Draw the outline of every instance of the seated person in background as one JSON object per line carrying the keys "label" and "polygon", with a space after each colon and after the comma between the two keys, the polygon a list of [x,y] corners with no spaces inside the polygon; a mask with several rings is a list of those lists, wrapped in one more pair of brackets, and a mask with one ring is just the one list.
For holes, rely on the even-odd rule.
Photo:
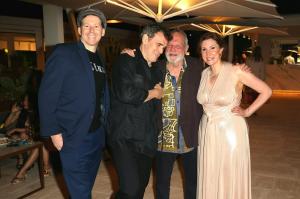
{"label": "seated person in background", "polygon": [[7,136],[15,138],[19,137],[19,138],[23,139],[27,139],[29,137],[28,136],[26,132],[26,128],[29,124],[29,111],[30,113],[28,97],[26,94],[23,99],[21,103],[15,103],[12,107],[11,112],[5,121],[3,126],[4,130],[5,131]]}
{"label": "seated person in background", "polygon": [[30,139],[30,127],[31,129],[29,120],[28,118],[25,122],[24,127],[20,128],[21,127],[17,128],[17,127],[12,129],[7,132],[6,133],[7,136],[12,138],[15,139],[27,140]]}
{"label": "seated person in background", "polygon": [[[31,169],[33,166],[38,157],[39,153],[38,149],[36,148],[30,152],[30,154],[26,162],[25,163],[17,173],[15,177],[11,180],[11,184],[16,184],[25,180],[27,171]],[[51,168],[49,160],[49,153],[44,144],[43,149],[43,175],[46,177],[50,175],[51,175]]]}
{"label": "seated person in background", "polygon": [[[15,128],[7,132],[7,135],[13,137],[17,137],[23,140],[27,140],[34,141],[40,140],[40,136],[37,134],[39,131],[39,125],[38,118],[30,108],[27,95],[24,99],[23,104],[23,108],[24,112],[26,111],[27,113],[26,118],[24,113],[24,117],[27,119],[22,119],[22,121],[26,120],[24,125],[20,124],[19,126],[17,123],[16,128]],[[31,169],[34,165],[34,164],[37,159],[39,154],[39,150],[37,149],[33,149],[29,154],[27,158],[23,160],[23,164],[19,166],[19,170],[16,175],[12,180],[11,182],[12,184],[16,184],[25,180],[25,178],[27,171]],[[51,169],[49,161],[49,152],[45,146],[46,146],[48,140],[41,140],[45,143],[43,147],[43,162],[44,168],[43,172],[44,176],[49,176],[50,174],[50,169]],[[22,113],[21,111],[20,115],[21,117]]]}
{"label": "seated person in background", "polygon": [[288,53],[290,54],[284,58],[284,63],[283,61],[284,65],[291,64],[295,64],[295,60],[293,56],[292,57],[292,53]]}
{"label": "seated person in background", "polygon": [[20,114],[21,112],[21,108],[17,102],[12,105],[11,110],[8,115],[5,119],[3,123],[1,125],[0,129],[0,133],[5,134],[9,131],[16,127],[17,122]]}
{"label": "seated person in background", "polygon": [[[29,96],[25,95],[20,103],[16,103],[12,106],[10,114],[8,116],[5,121],[2,129],[2,133],[4,133],[9,137],[13,139],[29,140],[30,136],[30,131],[31,123],[30,125],[32,119],[30,115],[31,112],[30,109],[28,97]],[[19,156],[17,161],[17,165],[16,166],[19,170],[22,166],[27,154],[26,153],[24,154]]]}

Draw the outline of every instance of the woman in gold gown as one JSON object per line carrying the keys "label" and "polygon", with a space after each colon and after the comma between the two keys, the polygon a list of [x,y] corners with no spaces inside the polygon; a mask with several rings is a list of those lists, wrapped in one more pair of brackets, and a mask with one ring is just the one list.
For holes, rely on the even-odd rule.
{"label": "woman in gold gown", "polygon": [[[210,66],[203,71],[197,97],[198,102],[203,105],[204,112],[199,129],[199,135],[198,176],[198,184],[197,199],[251,199],[251,179],[250,156],[248,133],[248,128],[244,118],[248,117],[264,104],[271,95],[272,91],[265,83],[251,73],[246,71],[242,71],[239,67],[221,60],[223,49],[223,40],[216,33],[205,33],[200,40],[200,49],[203,61]],[[258,97],[248,108],[244,109],[240,106],[243,84],[255,90],[259,93]]]}

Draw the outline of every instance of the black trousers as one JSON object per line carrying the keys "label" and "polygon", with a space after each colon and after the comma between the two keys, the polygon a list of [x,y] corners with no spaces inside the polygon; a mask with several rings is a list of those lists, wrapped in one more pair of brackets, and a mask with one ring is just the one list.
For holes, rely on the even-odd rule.
{"label": "black trousers", "polygon": [[184,199],[196,199],[197,181],[197,150],[196,148],[188,153],[180,154],[164,152],[157,152],[156,159],[156,199],[169,199],[170,185],[171,176],[175,160],[178,156],[182,158],[183,167],[184,171]]}
{"label": "black trousers", "polygon": [[121,144],[115,144],[109,148],[113,159],[113,160],[119,179],[119,189],[116,195],[115,199],[143,199],[144,193],[149,181],[150,174],[152,165],[152,158],[143,154],[138,153],[132,150],[125,142]]}

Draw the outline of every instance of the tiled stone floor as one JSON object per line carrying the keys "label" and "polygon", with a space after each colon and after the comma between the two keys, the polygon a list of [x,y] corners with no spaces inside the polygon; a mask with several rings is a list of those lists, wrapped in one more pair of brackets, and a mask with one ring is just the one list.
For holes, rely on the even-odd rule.
{"label": "tiled stone floor", "polygon": [[[252,187],[253,199],[300,199],[300,96],[296,97],[274,97],[265,105],[259,110],[257,115],[248,119],[250,130],[250,139],[252,166]],[[15,159],[11,159],[0,162],[2,174],[0,181],[0,199],[12,199],[27,191],[37,184],[37,165],[33,170],[29,171],[26,181],[16,185],[10,185],[9,182],[16,171],[14,168]],[[98,199],[109,199],[116,184],[116,177],[109,160],[101,163],[100,168],[93,191],[93,198]],[[47,188],[27,198],[36,199],[63,199],[65,194],[61,174],[45,178]],[[171,199],[183,199],[182,184],[182,179],[179,171],[179,167],[175,165],[171,183]],[[153,179],[151,178],[145,194],[145,199],[150,199],[154,198],[153,189]]]}

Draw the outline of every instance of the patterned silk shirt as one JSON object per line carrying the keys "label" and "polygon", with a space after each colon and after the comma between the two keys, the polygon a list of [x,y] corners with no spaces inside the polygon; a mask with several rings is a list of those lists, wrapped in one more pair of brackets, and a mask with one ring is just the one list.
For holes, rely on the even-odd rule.
{"label": "patterned silk shirt", "polygon": [[183,74],[186,67],[186,62],[184,62],[184,66],[181,71],[177,81],[176,82],[176,77],[172,76],[168,70],[165,76],[164,89],[164,95],[162,99],[162,117],[163,127],[159,134],[158,139],[158,150],[163,152],[180,153],[184,153],[188,152],[192,150],[192,148],[187,148],[183,137],[182,130],[178,124],[178,120],[180,113],[180,106],[181,86]]}

